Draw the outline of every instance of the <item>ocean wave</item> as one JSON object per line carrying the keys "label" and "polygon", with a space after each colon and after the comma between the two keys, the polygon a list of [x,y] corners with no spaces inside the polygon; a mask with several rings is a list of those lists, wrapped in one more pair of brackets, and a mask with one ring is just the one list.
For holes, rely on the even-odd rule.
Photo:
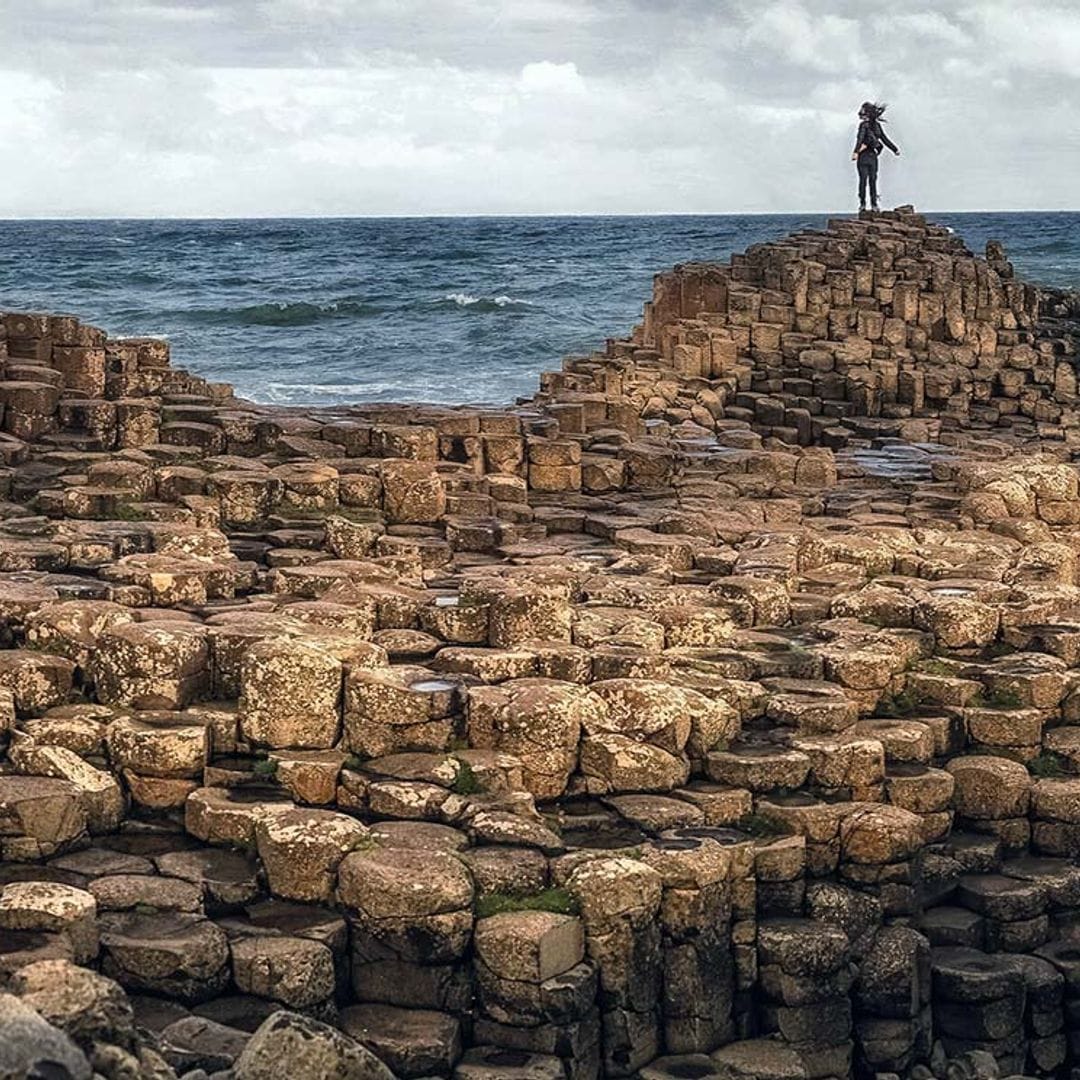
{"label": "ocean wave", "polygon": [[307,400],[313,395],[361,400],[389,392],[392,393],[401,389],[401,382],[397,380],[382,382],[373,380],[368,382],[354,383],[302,383],[270,382],[262,385],[272,403],[287,403],[298,399]]}
{"label": "ocean wave", "polygon": [[478,312],[496,312],[501,310],[517,308],[530,308],[535,306],[527,301],[502,294],[491,297],[477,296],[463,292],[452,292],[445,295],[441,300],[436,302],[435,306],[448,309],[458,308]]}
{"label": "ocean wave", "polygon": [[[440,252],[437,261],[444,263],[454,261],[464,261],[474,259],[481,257],[482,252],[468,248],[449,248],[444,252]],[[418,255],[423,254],[418,251]]]}
{"label": "ocean wave", "polygon": [[1075,241],[1063,238],[1037,243],[1022,247],[1016,245],[1017,252],[1027,255],[1036,254],[1040,255],[1049,254],[1072,253],[1076,248]]}
{"label": "ocean wave", "polygon": [[[167,280],[162,274],[148,270],[136,270],[121,273],[118,278],[128,285],[157,285],[166,284]],[[115,285],[116,279],[114,278],[109,284]]]}
{"label": "ocean wave", "polygon": [[262,382],[250,378],[234,378],[233,383],[241,397],[268,404],[292,406],[309,405],[333,408],[361,403],[396,402],[505,403],[513,394],[530,392],[533,384],[528,379],[522,380],[520,371],[509,373],[517,379],[518,386],[488,372],[479,380],[466,376],[443,378],[434,374],[429,377],[423,372],[411,372],[401,378],[372,378],[365,381],[361,375],[355,382],[308,383],[285,381]]}
{"label": "ocean wave", "polygon": [[371,317],[382,313],[384,309],[376,305],[355,300],[341,300],[320,304],[302,301],[284,302],[274,302],[230,308],[198,309],[185,312],[186,317],[200,323],[218,325],[289,327],[308,325],[325,320]]}

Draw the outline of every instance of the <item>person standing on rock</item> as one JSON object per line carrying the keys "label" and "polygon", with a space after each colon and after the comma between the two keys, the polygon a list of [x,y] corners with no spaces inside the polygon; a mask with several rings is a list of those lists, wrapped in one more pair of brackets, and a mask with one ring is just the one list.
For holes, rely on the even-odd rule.
{"label": "person standing on rock", "polygon": [[899,156],[900,151],[884,132],[881,118],[887,106],[865,101],[861,106],[858,114],[860,122],[852,158],[858,165],[860,211],[866,209],[866,190],[869,183],[872,210],[879,210],[877,185],[878,167],[878,158],[883,147],[887,147]]}

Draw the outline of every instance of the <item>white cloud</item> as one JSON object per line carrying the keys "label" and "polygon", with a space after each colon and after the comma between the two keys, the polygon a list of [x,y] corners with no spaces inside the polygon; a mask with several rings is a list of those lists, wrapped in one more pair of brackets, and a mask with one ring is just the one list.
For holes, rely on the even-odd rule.
{"label": "white cloud", "polygon": [[1057,6],[1040,7],[991,4],[969,8],[965,15],[980,33],[986,47],[994,50],[997,66],[1004,68],[1021,68],[1046,76],[1060,76],[1076,81],[1080,75],[1080,8]]}
{"label": "white cloud", "polygon": [[519,83],[520,89],[525,93],[548,94],[584,94],[585,85],[574,63],[555,63],[548,61],[541,61],[527,64],[522,68]]}
{"label": "white cloud", "polygon": [[877,29],[886,34],[910,36],[916,40],[920,38],[940,42],[952,47],[964,48],[972,44],[972,39],[969,33],[952,21],[944,13],[928,10],[885,16],[876,21]]}
{"label": "white cloud", "polygon": [[745,41],[777,54],[785,61],[830,73],[847,68],[861,56],[862,48],[859,22],[830,13],[814,13],[798,2],[773,3],[760,12],[745,35]]}

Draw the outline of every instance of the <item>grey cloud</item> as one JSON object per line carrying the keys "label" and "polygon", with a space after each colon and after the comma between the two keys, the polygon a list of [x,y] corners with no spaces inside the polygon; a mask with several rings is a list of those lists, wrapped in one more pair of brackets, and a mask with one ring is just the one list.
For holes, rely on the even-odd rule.
{"label": "grey cloud", "polygon": [[[856,105],[865,97],[885,98],[904,158],[886,162],[885,191],[931,208],[1072,206],[1080,149],[1069,109],[1080,71],[1080,12],[1045,1],[1024,6],[958,0],[902,6],[881,0],[173,0],[7,0],[0,11],[0,85],[9,107],[0,117],[0,151],[20,162],[0,193],[0,214],[209,214],[817,210],[848,206],[852,187],[848,155]],[[19,152],[31,137],[64,152],[42,157]]]}

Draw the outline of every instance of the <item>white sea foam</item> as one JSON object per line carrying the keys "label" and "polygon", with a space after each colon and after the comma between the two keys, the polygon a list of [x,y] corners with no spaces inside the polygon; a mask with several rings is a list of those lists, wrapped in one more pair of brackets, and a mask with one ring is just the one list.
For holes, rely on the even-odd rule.
{"label": "white sea foam", "polygon": [[529,302],[503,294],[492,297],[483,297],[461,292],[453,292],[445,295],[444,300],[451,301],[462,307],[469,307],[477,304],[494,305],[498,307],[517,306],[532,306]]}
{"label": "white sea foam", "polygon": [[299,393],[305,394],[312,393],[349,396],[368,395],[391,391],[400,387],[400,382],[371,382],[351,384],[337,383],[326,384],[312,383],[291,383],[271,382],[264,385],[273,394],[286,397]]}

